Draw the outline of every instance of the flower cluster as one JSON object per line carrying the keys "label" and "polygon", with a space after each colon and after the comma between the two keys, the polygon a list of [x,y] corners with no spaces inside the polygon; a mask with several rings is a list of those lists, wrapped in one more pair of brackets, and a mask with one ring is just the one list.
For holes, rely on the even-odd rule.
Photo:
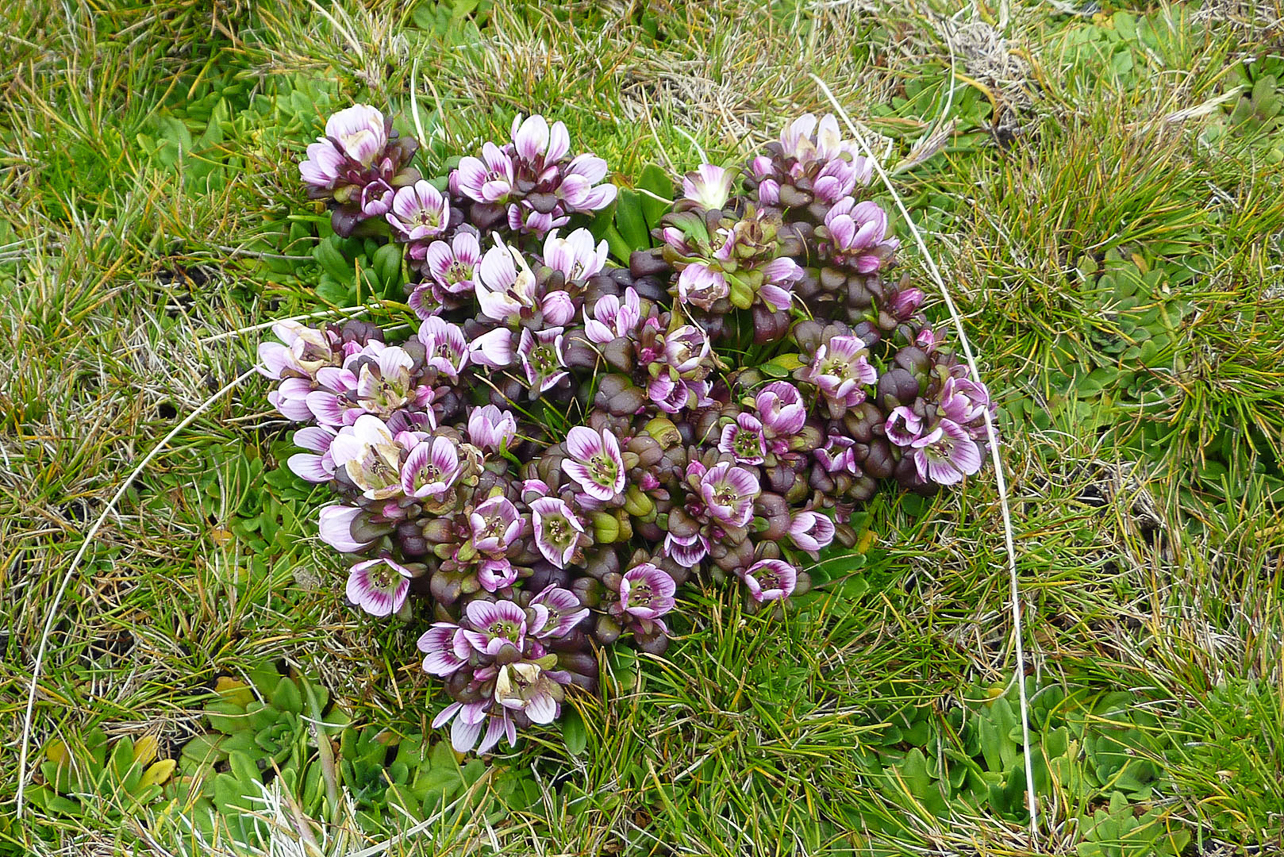
{"label": "flower cluster", "polygon": [[535,116],[514,121],[511,143],[487,143],[443,177],[425,181],[408,163],[416,147],[370,107],[336,113],[300,168],[312,196],[332,200],[336,225],[361,222],[403,246],[406,264],[423,278],[406,292],[416,318],[412,335],[397,342],[371,324],[278,325],[260,351],[262,371],[277,382],[268,400],[299,427],[289,467],[304,480],[330,485],[337,501],[320,511],[319,535],[351,559],[346,598],[369,616],[433,621],[419,641],[425,671],[443,681],[452,700],[434,724],[450,724],[455,749],[487,751],[519,729],[555,720],[569,688],[597,689],[597,647],[626,642],[656,654],[667,647],[681,586],[690,578],[740,582],[750,609],[776,608],[810,588],[806,565],[833,543],[855,544],[849,517],[886,481],[923,494],[957,483],[984,464],[990,398],[921,315],[922,292],[889,276],[897,247],[884,212],[865,192],[872,168],[839,133],[834,118],[801,117],[765,153],[737,169],[705,164],[681,180],[677,200],[654,233],[656,248],[636,248],[627,267],[615,267],[587,227],[616,197],[604,160],[572,152],[566,126]]}

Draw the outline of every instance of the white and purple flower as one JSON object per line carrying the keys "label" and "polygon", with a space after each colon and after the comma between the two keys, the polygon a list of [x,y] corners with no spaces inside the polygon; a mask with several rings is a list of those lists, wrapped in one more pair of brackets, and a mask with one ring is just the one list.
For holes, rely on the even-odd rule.
{"label": "white and purple flower", "polygon": [[650,563],[643,562],[633,567],[622,576],[619,586],[619,600],[614,612],[638,619],[658,622],[663,629],[660,618],[672,610],[675,605],[676,584],[671,576],[665,571]]}
{"label": "white and purple flower", "polygon": [[583,607],[578,597],[570,590],[550,585],[535,596],[530,603],[530,609],[535,615],[535,621],[531,622],[530,633],[541,640],[565,636],[589,614],[588,608]]}
{"label": "white and purple flower", "polygon": [[459,230],[448,245],[445,241],[436,241],[427,247],[424,254],[428,272],[435,283],[448,293],[459,295],[473,292],[475,284],[474,277],[483,257],[477,236],[470,231]]}
{"label": "white and purple flower", "polygon": [[788,310],[792,304],[793,298],[792,288],[795,283],[803,277],[803,270],[792,258],[782,256],[770,261],[759,269],[764,280],[756,292],[762,302],[776,311]]}
{"label": "white and purple flower", "polygon": [[758,465],[764,462],[767,449],[761,421],[747,413],[742,413],[737,416],[736,421],[723,427],[718,449],[723,452],[733,455],[739,464]]}
{"label": "white and purple flower", "polygon": [[603,502],[609,502],[619,497],[624,490],[626,471],[618,440],[607,428],[599,432],[584,426],[576,426],[570,429],[565,443],[569,456],[562,461],[562,470],[580,486],[582,492],[593,499]]}
{"label": "white and purple flower", "polygon": [[369,168],[388,143],[385,118],[379,110],[366,105],[356,105],[333,114],[327,121],[324,137],[307,147],[307,158],[300,165],[300,172],[304,183],[320,188],[333,189],[347,158]]}
{"label": "white and purple flower", "polygon": [[566,568],[586,534],[584,526],[569,505],[563,500],[553,497],[542,497],[530,503],[536,546],[545,559],[559,568]]}
{"label": "white and purple flower", "polygon": [[512,159],[493,143],[487,141],[482,148],[482,158],[462,157],[458,168],[450,176],[451,191],[481,203],[501,203],[506,201],[512,192],[514,173]]}
{"label": "white and purple flower", "polygon": [[682,567],[693,568],[708,555],[710,544],[708,538],[699,533],[684,537],[680,537],[668,532],[665,539],[664,548],[664,554]]}
{"label": "white and purple flower", "polygon": [[420,242],[440,236],[449,225],[450,213],[449,203],[445,196],[426,180],[419,180],[413,185],[398,189],[392,201],[391,210],[384,216],[402,240]]}
{"label": "white and purple flower", "polygon": [[469,363],[470,353],[462,330],[456,325],[448,323],[436,316],[424,320],[419,329],[417,338],[424,347],[426,356],[425,365],[454,382],[458,381],[460,374]]}
{"label": "white and purple flower", "polygon": [[708,336],[702,328],[694,325],[686,325],[667,334],[664,339],[664,362],[680,375],[689,379],[694,377],[711,353],[711,346]]}
{"label": "white and purple flower", "polygon": [[359,417],[353,426],[342,428],[331,442],[330,453],[336,467],[344,467],[349,479],[370,499],[387,499],[402,493],[401,464],[403,449],[384,422],[376,416],[366,414]]}
{"label": "white and purple flower", "polygon": [[411,372],[414,362],[408,353],[399,346],[387,346],[382,342],[370,341],[359,351],[347,356],[343,367],[325,367],[317,372],[317,381],[323,388],[308,393],[306,401],[317,421],[324,425],[339,426],[352,425],[361,415],[371,414],[387,418],[402,407],[413,406],[422,407],[432,401],[433,389],[425,385],[415,385]]}
{"label": "white and purple flower", "polygon": [[800,432],[806,421],[806,407],[801,394],[796,387],[786,381],[776,381],[765,386],[755,398],[755,406],[762,424],[765,436],[768,440],[777,439],[774,451],[783,453],[787,447],[786,439]]}
{"label": "white and purple flower", "polygon": [[418,443],[411,449],[400,472],[400,487],[407,497],[441,499],[453,486],[461,473],[460,449],[453,439],[443,434]]}
{"label": "white and purple flower", "polygon": [[272,331],[281,343],[263,342],[258,347],[258,354],[261,364],[259,371],[270,379],[278,380],[291,377],[304,378],[313,378],[321,368],[338,365],[342,356],[338,337],[331,332],[304,326],[292,320],[273,324]]}
{"label": "white and purple flower", "polygon": [[857,203],[852,197],[846,197],[834,205],[825,217],[825,226],[833,245],[833,252],[836,258],[863,274],[873,273],[888,264],[899,244],[899,239],[886,236],[888,224],[886,212],[874,202],[868,201]]}
{"label": "white and purple flower", "polygon": [[330,451],[330,446],[337,433],[334,429],[323,426],[310,426],[299,430],[293,437],[294,445],[310,451],[293,455],[288,459],[287,464],[290,470],[307,481],[315,483],[323,483],[332,481],[336,466]]}
{"label": "white and purple flower", "polygon": [[728,297],[730,288],[724,275],[699,262],[687,265],[681,272],[678,279],[678,299],[680,303],[693,305],[708,312],[718,300]]}
{"label": "white and purple flower", "polygon": [[514,357],[514,347],[516,336],[509,328],[497,328],[473,339],[469,346],[470,362],[490,368],[504,368],[512,364]]}
{"label": "white and purple flower", "polygon": [[472,408],[468,418],[467,429],[470,442],[483,451],[498,452],[508,448],[517,434],[517,424],[514,415],[508,411],[503,411],[493,405]]}
{"label": "white and purple flower", "polygon": [[452,675],[468,663],[471,650],[463,629],[454,622],[438,622],[418,638],[417,647],[427,655],[423,663],[423,669],[430,674],[443,678]]}
{"label": "white and purple flower", "polygon": [[482,562],[477,573],[478,580],[483,589],[492,593],[511,585],[517,580],[518,576],[517,570],[508,559],[502,558],[498,559],[489,559]]}
{"label": "white and purple flower", "polygon": [[604,295],[595,304],[591,319],[586,305],[584,311],[585,331],[589,340],[596,344],[605,344],[634,332],[641,318],[640,300],[636,290],[631,286],[626,289],[623,304],[615,295]]}
{"label": "white and purple flower", "polygon": [[910,408],[906,406],[897,406],[885,422],[885,432],[888,439],[898,446],[909,447],[924,434],[923,419]]}
{"label": "white and purple flower", "polygon": [[464,629],[463,636],[470,646],[480,653],[493,656],[506,646],[511,646],[519,653],[523,651],[527,629],[527,613],[520,606],[510,601],[492,602],[476,600],[468,602],[465,612],[470,628]]}
{"label": "white and purple flower", "polygon": [[564,169],[558,195],[571,210],[581,212],[595,211],[607,207],[615,200],[618,190],[613,183],[599,184],[607,174],[608,166],[605,160],[590,153],[575,156]]}
{"label": "white and purple flower", "polygon": [[[448,706],[433,719],[432,725],[435,729],[451,722],[451,746],[457,753],[465,753],[477,748],[479,753],[486,753],[498,743],[501,737],[507,735],[511,747],[516,744],[516,729],[507,709],[500,707],[496,710],[490,698],[481,701],[467,704],[456,702]],[[489,670],[489,677],[494,678],[498,671],[493,666]],[[482,731],[483,724],[487,727],[483,737]]]}
{"label": "white and purple flower", "polygon": [[826,472],[831,473],[847,472],[853,475],[860,475],[861,471],[856,460],[854,450],[855,441],[851,438],[841,435],[829,434],[826,446],[816,449],[813,454],[816,460]]}
{"label": "white and purple flower", "polygon": [[[965,378],[959,378],[951,376],[943,384],[940,392],[938,409],[944,417],[966,428],[971,428],[969,424],[983,419],[985,414],[992,406],[988,391],[985,386]],[[969,433],[976,437],[983,437],[985,433],[984,425],[979,425]]]}
{"label": "white and purple flower", "polygon": [[554,327],[532,334],[528,328],[522,329],[517,350],[517,357],[525,373],[529,388],[535,393],[544,393],[569,374],[565,368],[565,360],[563,352],[563,327]]}
{"label": "white and purple flower", "polygon": [[386,557],[382,557],[358,563],[350,571],[346,591],[348,599],[371,615],[378,617],[386,617],[401,610],[406,601],[409,590],[409,583],[412,573],[406,568]]}
{"label": "white and purple flower", "polygon": [[551,231],[545,239],[543,250],[545,264],[554,270],[562,273],[567,281],[584,279],[594,275],[603,269],[607,259],[608,247],[607,241],[603,240],[595,246],[590,231],[582,228],[572,232],[565,238],[557,237],[557,230]]}
{"label": "white and purple flower", "polygon": [[941,419],[933,429],[917,438],[910,444],[917,473],[922,480],[942,485],[952,485],[962,480],[964,476],[979,472],[982,462],[982,456],[979,448],[966,429],[949,419]]}
{"label": "white and purple flower", "polygon": [[551,128],[542,115],[535,114],[524,119],[519,115],[514,119],[511,130],[514,148],[517,156],[537,168],[557,163],[569,153],[570,148],[569,135],[565,124],[560,121],[554,122]]}
{"label": "white and purple flower", "polygon": [[682,179],[684,199],[695,203],[707,210],[722,209],[730,198],[736,176],[733,172],[717,165],[703,164],[695,170],[689,173]]}
{"label": "white and purple flower", "polygon": [[857,336],[836,336],[818,347],[812,364],[804,378],[816,385],[827,402],[830,416],[835,419],[840,418],[845,411],[864,402],[867,397],[866,387],[877,382],[877,371],[869,361],[869,353],[863,341]]}
{"label": "white and purple flower", "polygon": [[474,284],[475,293],[484,316],[500,323],[517,323],[523,311],[533,309],[536,305],[536,279],[528,264],[517,250],[504,244],[497,237],[495,246],[485,253],[481,261]]}
{"label": "white and purple flower", "polygon": [[523,712],[533,723],[542,724],[550,723],[557,717],[564,694],[564,688],[537,661],[521,661],[500,667],[495,686],[495,701],[507,709]]}
{"label": "white and purple flower", "polygon": [[336,550],[345,553],[359,553],[369,547],[372,542],[359,542],[354,538],[352,527],[362,510],[356,507],[340,504],[322,507],[319,516],[319,534],[321,539]]}
{"label": "white and purple flower", "polygon": [[750,471],[727,462],[720,462],[707,470],[700,479],[700,493],[711,517],[722,524],[734,527],[746,527],[753,516],[754,501],[760,493],[759,479]]}
{"label": "white and purple flower", "polygon": [[798,571],[791,565],[781,560],[760,560],[740,573],[754,601],[760,603],[788,598],[793,592],[797,584]]}
{"label": "white and purple flower", "polygon": [[515,505],[503,496],[495,496],[478,505],[469,515],[473,545],[480,552],[490,554],[503,554],[513,542],[520,537],[523,529],[523,522]]}
{"label": "white and purple flower", "polygon": [[649,381],[647,389],[648,398],[659,408],[666,413],[673,414],[679,413],[683,409],[693,405],[696,401],[696,397],[688,383],[680,378],[674,378],[671,372],[662,372]]}
{"label": "white and purple flower", "polygon": [[789,535],[798,548],[813,554],[832,543],[835,533],[835,527],[833,521],[821,514],[812,510],[804,510],[794,515],[789,528]]}

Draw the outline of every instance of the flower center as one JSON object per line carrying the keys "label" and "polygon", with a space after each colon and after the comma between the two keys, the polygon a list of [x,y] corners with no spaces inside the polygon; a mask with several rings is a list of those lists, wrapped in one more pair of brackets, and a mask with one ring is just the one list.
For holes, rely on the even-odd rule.
{"label": "flower center", "polygon": [[589,463],[589,467],[595,482],[605,487],[610,487],[614,485],[618,472],[617,464],[604,454],[592,456]]}
{"label": "flower center", "polygon": [[953,438],[949,435],[943,433],[939,439],[931,446],[932,451],[938,455],[942,459],[949,459],[954,449],[955,444]]}
{"label": "flower center", "polygon": [[549,541],[558,546],[565,546],[570,543],[572,530],[566,518],[560,516],[556,516],[545,520],[546,530]]}
{"label": "flower center", "polygon": [[435,228],[440,224],[440,213],[434,210],[428,209],[420,209],[415,216],[413,225],[426,227]]}
{"label": "flower center", "polygon": [[515,642],[519,634],[519,628],[515,623],[508,621],[502,620],[494,623],[488,630],[491,636],[503,638]]}
{"label": "flower center", "polygon": [[720,505],[731,506],[739,499],[738,494],[733,487],[724,484],[715,489],[714,494],[715,501]]}
{"label": "flower center", "polygon": [[381,455],[376,451],[372,449],[367,456],[364,469],[372,482],[383,485],[391,485],[399,479],[399,472]]}
{"label": "flower center", "polygon": [[405,404],[408,398],[407,391],[396,386],[388,379],[380,377],[372,390],[368,401],[373,410],[380,410],[386,412],[393,410]]}
{"label": "flower center", "polygon": [[529,359],[538,374],[544,375],[551,374],[558,368],[558,363],[555,349],[550,345],[541,345],[535,347],[532,351]]}
{"label": "flower center", "polygon": [[760,452],[760,446],[759,439],[756,434],[745,430],[739,430],[735,435],[733,444],[733,448],[737,456],[741,458],[753,458],[758,456]]}
{"label": "flower center", "polygon": [[628,599],[629,604],[645,607],[650,605],[653,595],[650,584],[644,581],[639,581],[633,585],[629,592]]}
{"label": "flower center", "polygon": [[447,280],[457,283],[469,279],[472,275],[472,267],[457,259],[450,264],[447,273]]}
{"label": "flower center", "polygon": [[829,375],[834,376],[842,380],[846,380],[852,377],[851,366],[849,362],[831,358],[822,361],[820,369],[822,375]]}
{"label": "flower center", "polygon": [[369,579],[372,586],[377,589],[390,589],[394,580],[393,570],[385,564],[372,570],[369,574]]}

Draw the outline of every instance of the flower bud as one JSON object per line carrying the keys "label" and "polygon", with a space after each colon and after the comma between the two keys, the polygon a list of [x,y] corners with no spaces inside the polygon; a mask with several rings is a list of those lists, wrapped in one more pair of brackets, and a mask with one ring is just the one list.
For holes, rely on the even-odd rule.
{"label": "flower bud", "polygon": [[602,614],[597,617],[593,631],[594,636],[602,645],[608,645],[615,642],[623,632],[619,623],[608,614]]}
{"label": "flower bud", "polygon": [[623,449],[638,456],[638,465],[649,468],[658,463],[663,456],[663,448],[655,438],[648,434],[642,433],[630,439]]}
{"label": "flower bud", "polygon": [[620,569],[620,561],[614,549],[603,549],[590,554],[586,560],[585,567],[588,574],[600,580],[610,573],[618,573]]}
{"label": "flower bud", "polygon": [[633,344],[628,338],[620,337],[609,342],[602,346],[602,356],[613,369],[622,372],[632,372],[634,365]]}
{"label": "flower bud", "polygon": [[639,278],[662,274],[670,270],[670,266],[665,261],[660,248],[633,251],[630,255],[628,271],[633,277]]}
{"label": "flower bud", "polygon": [[868,454],[861,463],[864,470],[868,475],[876,479],[883,479],[892,476],[895,469],[896,463],[891,446],[885,438],[877,437],[868,445]]}
{"label": "flower bud", "polygon": [[590,516],[593,526],[595,542],[601,544],[612,544],[620,538],[620,527],[619,520],[613,515],[606,512],[593,512]]}
{"label": "flower bud", "polygon": [[878,380],[877,388],[880,403],[889,411],[898,406],[911,405],[921,392],[919,382],[911,373],[900,367],[895,367],[883,373]]}
{"label": "flower bud", "polygon": [[665,417],[656,417],[647,423],[643,431],[657,442],[662,449],[668,449],[680,443],[681,436],[673,421]]}
{"label": "flower bud", "polygon": [[624,509],[628,514],[638,518],[645,518],[655,510],[654,501],[635,484],[631,484],[626,491]]}

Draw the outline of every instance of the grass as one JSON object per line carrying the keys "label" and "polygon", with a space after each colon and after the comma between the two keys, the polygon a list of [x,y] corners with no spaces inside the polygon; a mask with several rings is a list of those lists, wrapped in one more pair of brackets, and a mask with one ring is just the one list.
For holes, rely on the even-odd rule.
{"label": "grass", "polygon": [[[999,394],[1021,578],[1037,758],[1043,763],[1038,842],[1026,830],[1009,721],[1013,660],[997,496],[988,478],[935,502],[888,497],[868,509],[860,552],[817,571],[828,582],[788,615],[750,615],[724,590],[688,592],[683,638],[663,657],[614,657],[602,700],[578,698],[583,734],[538,733],[446,798],[423,830],[393,842],[387,853],[640,854],[1252,854],[1283,848],[1284,532],[1279,516],[1284,438],[1284,160],[1265,77],[1284,77],[1279,10],[1268,4],[1145,5],[862,3],[569,4],[84,2],[57,6],[26,0],[6,8],[0,135],[0,335],[12,346],[0,363],[0,571],[3,624],[0,852],[198,853],[168,799],[138,808],[110,789],[72,814],[31,805],[13,816],[22,713],[49,602],[107,500],[164,433],[252,363],[262,321],[318,310],[311,251],[320,214],[305,202],[293,163],[329,112],[357,99],[392,108],[409,131],[412,85],[433,166],[505,131],[514,113],[537,111],[565,120],[577,145],[606,156],[624,182],[654,161],[678,171],[748,153],[797,113],[827,109],[812,71],[871,133],[960,304],[989,386]],[[425,731],[437,698],[414,662],[412,631],[366,624],[341,604],[337,559],[308,537],[315,496],[269,478],[288,445],[254,378],[199,416],[132,484],[69,583],[37,689],[31,756],[98,725],[111,737],[155,735],[163,760],[199,731],[214,682],[280,661],[325,687],[354,721],[406,733]],[[414,823],[392,811],[348,844],[378,841]],[[1154,762],[1155,783],[1123,764],[1122,757]],[[905,253],[906,270],[925,284],[923,261]]]}

